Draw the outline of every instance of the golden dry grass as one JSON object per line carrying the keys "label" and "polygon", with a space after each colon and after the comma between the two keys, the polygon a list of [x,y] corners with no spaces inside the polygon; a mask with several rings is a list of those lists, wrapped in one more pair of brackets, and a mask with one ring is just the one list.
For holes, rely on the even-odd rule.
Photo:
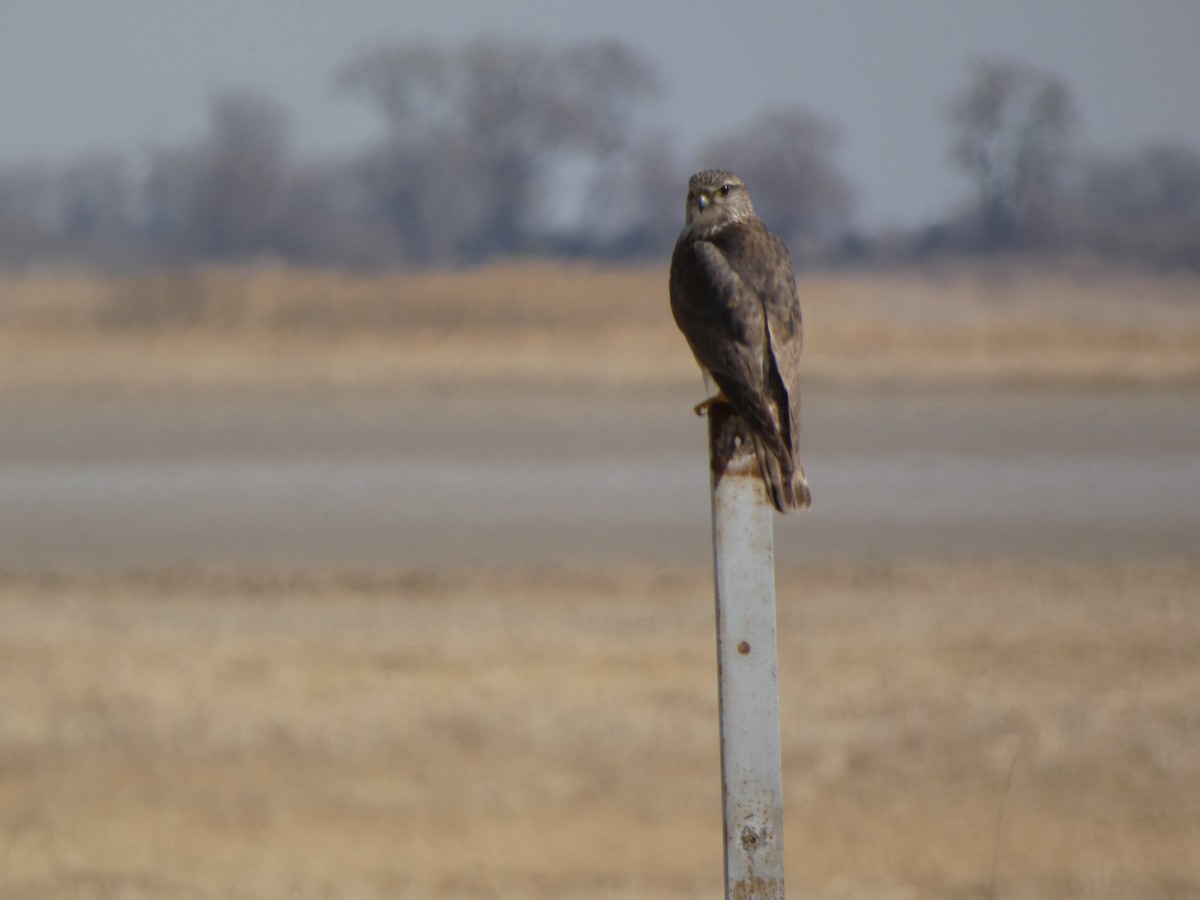
{"label": "golden dry grass", "polygon": [[[607,571],[483,570],[311,575],[181,570],[127,575],[0,575],[0,896],[16,898],[720,897],[721,852],[711,585],[707,571],[619,566]],[[793,897],[1171,898],[1200,896],[1200,655],[1199,562],[836,564],[780,574],[780,636],[789,883]],[[667,312],[664,272],[512,263],[469,272],[376,277],[292,270],[206,270],[122,279],[58,274],[0,278],[0,387],[36,404],[38,391],[161,390],[185,403],[190,391],[432,388],[484,384],[638,390],[696,383],[695,367]],[[1200,277],[1000,267],[989,270],[813,274],[801,280],[808,326],[807,377],[847,385],[887,382],[1145,386],[1200,383]]]}
{"label": "golden dry grass", "polygon": [[[293,269],[207,270],[120,278],[49,274],[0,278],[0,382],[30,390],[68,380],[110,387],[158,385],[452,385],[466,382],[650,387],[694,381],[695,367],[669,316],[662,267],[620,270],[544,263],[511,263],[460,272],[373,276]],[[807,324],[806,368],[809,378],[847,384],[906,381],[1094,385],[1162,385],[1200,382],[1200,276],[1152,274],[1081,266],[1053,268],[1006,263],[983,267],[873,273],[816,273],[800,279]]]}
{"label": "golden dry grass", "polygon": [[[0,811],[0,883],[5,897],[421,897],[721,897],[720,826],[711,600],[707,573],[630,567],[606,571],[491,571],[294,577],[188,572],[101,577],[11,576],[0,584]],[[1200,895],[1200,667],[1197,563],[1019,564],[997,562],[823,567],[780,576],[780,640],[788,877],[794,897],[1174,898]]]}

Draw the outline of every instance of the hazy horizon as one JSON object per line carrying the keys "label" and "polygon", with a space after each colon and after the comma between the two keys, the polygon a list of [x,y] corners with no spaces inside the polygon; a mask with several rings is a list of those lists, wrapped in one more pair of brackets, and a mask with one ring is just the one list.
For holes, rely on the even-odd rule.
{"label": "hazy horizon", "polygon": [[945,104],[966,83],[970,60],[1004,57],[1059,75],[1073,91],[1079,115],[1079,145],[1095,152],[1120,153],[1160,139],[1200,146],[1200,4],[1184,0],[1150,2],[921,0],[903,4],[874,0],[845,4],[827,0],[794,4],[777,0],[734,12],[714,0],[698,0],[685,7],[626,0],[568,9],[548,0],[528,0],[516,8],[466,0],[398,4],[381,0],[299,2],[214,0],[200,6],[168,0],[113,0],[105,5],[66,0],[50,4],[12,0],[0,7],[0,115],[8,125],[0,134],[0,165],[37,159],[59,161],[99,148],[135,155],[201,133],[210,96],[219,89],[252,89],[273,96],[289,110],[296,149],[306,156],[333,156],[361,146],[380,126],[372,112],[332,87],[334,69],[363,48],[385,40],[416,38],[449,44],[480,36],[534,39],[556,44],[602,37],[618,37],[657,64],[663,91],[652,108],[657,122],[687,152],[769,106],[795,104],[836,123],[843,138],[834,157],[858,191],[857,222],[867,228],[919,224],[969,196],[969,185],[948,161]]}

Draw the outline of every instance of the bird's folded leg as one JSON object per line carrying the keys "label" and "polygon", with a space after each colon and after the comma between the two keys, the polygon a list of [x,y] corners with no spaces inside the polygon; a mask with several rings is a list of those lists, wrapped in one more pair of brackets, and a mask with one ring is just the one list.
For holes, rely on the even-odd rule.
{"label": "bird's folded leg", "polygon": [[693,407],[694,413],[698,416],[704,416],[710,407],[717,404],[721,404],[730,405],[730,401],[721,390],[716,395],[712,396]]}

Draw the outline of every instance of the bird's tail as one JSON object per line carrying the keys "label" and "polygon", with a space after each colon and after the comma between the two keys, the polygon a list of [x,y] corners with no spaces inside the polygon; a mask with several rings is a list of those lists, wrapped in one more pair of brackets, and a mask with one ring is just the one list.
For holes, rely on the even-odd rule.
{"label": "bird's tail", "polygon": [[777,456],[761,438],[754,436],[754,448],[767,493],[774,507],[781,513],[806,509],[811,505],[811,495],[802,466],[799,462]]}

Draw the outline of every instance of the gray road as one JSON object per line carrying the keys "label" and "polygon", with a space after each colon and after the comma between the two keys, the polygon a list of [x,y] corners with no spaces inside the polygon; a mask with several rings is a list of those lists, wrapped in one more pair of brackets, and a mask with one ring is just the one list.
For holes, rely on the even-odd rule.
{"label": "gray road", "polygon": [[[11,398],[0,400],[0,569],[157,567],[165,565],[392,566],[629,560],[705,562],[709,554],[705,427],[688,409],[699,393],[625,396],[480,391],[405,398],[378,395]],[[1200,392],[1025,392],[929,389],[853,391],[814,387],[806,393],[806,459],[817,506],[806,515],[777,520],[777,555],[783,564],[819,559],[1175,556],[1200,554]]]}

